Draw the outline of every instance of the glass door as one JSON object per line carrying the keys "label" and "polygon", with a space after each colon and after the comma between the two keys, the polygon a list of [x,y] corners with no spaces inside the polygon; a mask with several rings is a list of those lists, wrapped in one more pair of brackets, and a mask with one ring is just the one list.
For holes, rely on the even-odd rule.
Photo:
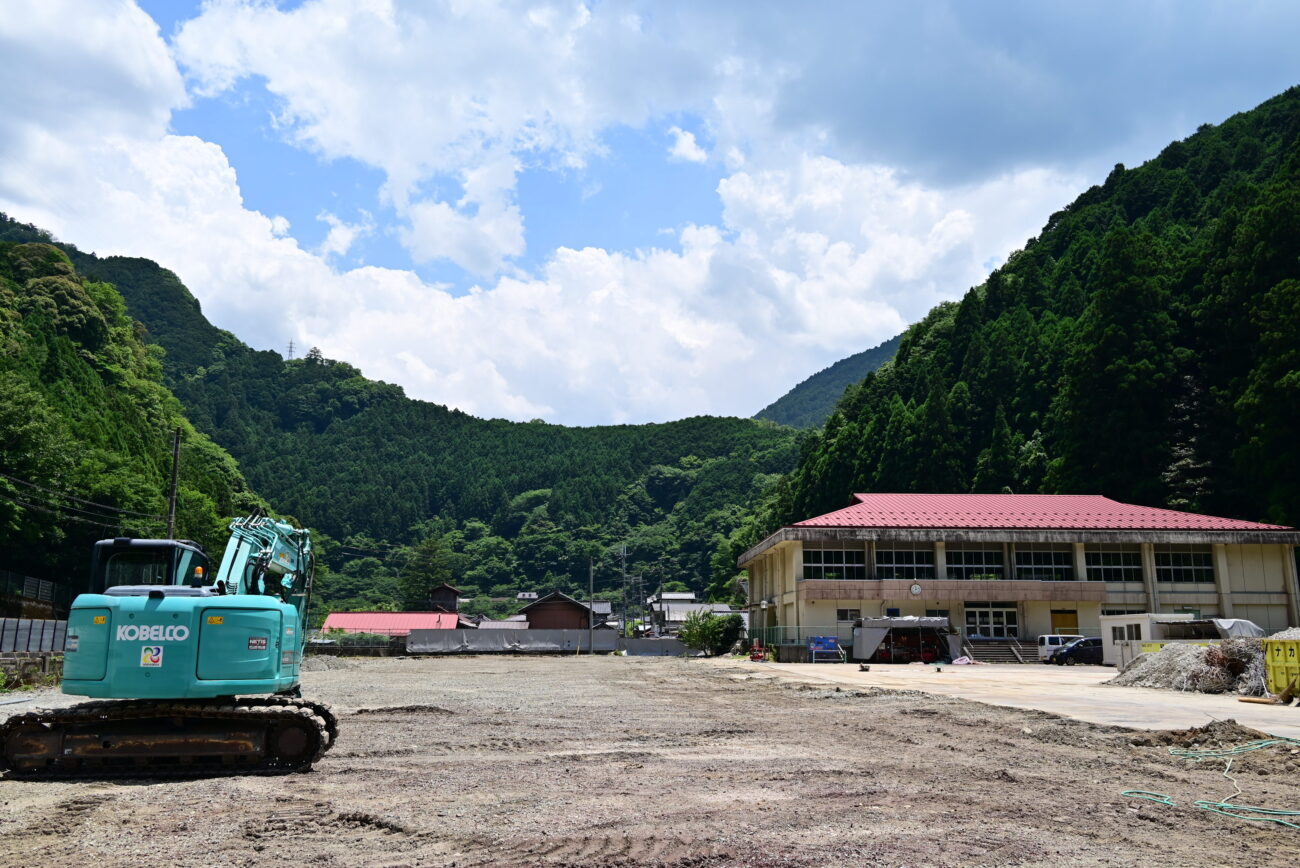
{"label": "glass door", "polygon": [[1018,611],[1013,605],[1000,603],[988,604],[980,604],[966,603],[966,635],[972,638],[1013,639],[1018,638]]}

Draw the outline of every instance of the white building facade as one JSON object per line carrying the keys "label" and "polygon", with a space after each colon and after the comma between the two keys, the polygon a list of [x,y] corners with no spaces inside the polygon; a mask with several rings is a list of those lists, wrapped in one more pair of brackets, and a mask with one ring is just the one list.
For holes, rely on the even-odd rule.
{"label": "white building facade", "polygon": [[811,635],[834,635],[858,617],[943,615],[969,639],[1033,641],[1040,633],[1099,635],[1101,615],[1145,612],[1250,619],[1270,632],[1300,623],[1295,555],[1300,533],[1290,528],[1120,503],[1096,495],[996,495],[858,494],[850,507],[784,527],[742,555],[738,564],[748,571],[750,624],[769,643],[797,642]]}

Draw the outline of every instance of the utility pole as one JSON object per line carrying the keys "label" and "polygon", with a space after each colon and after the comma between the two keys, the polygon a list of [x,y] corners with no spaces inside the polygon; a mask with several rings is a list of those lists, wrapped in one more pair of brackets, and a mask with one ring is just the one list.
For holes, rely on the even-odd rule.
{"label": "utility pole", "polygon": [[638,607],[642,623],[642,629],[644,630],[648,621],[644,595],[644,579],[643,574],[638,574],[636,578]]}
{"label": "utility pole", "polygon": [[589,643],[588,650],[589,654],[594,654],[594,558],[589,555],[589,613],[588,617],[589,629]]}
{"label": "utility pole", "polygon": [[627,547],[625,543],[620,546],[621,571],[624,590],[624,627],[626,633],[627,621],[626,591],[628,578],[626,566],[627,554]]}
{"label": "utility pole", "polygon": [[174,539],[176,508],[177,504],[178,482],[181,440],[181,428],[177,427],[174,433],[172,470],[167,521],[166,539]]}

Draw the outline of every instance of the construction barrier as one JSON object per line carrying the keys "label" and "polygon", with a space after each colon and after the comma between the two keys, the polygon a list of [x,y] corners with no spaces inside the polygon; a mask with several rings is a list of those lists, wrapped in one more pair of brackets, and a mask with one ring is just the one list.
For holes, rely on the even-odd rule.
{"label": "construction barrier", "polygon": [[687,648],[679,639],[671,637],[662,638],[619,638],[617,645],[617,650],[624,652],[629,656],[695,656],[701,653]]}
{"label": "construction barrier", "polygon": [[406,647],[408,653],[439,654],[466,653],[590,653],[593,638],[595,653],[611,653],[617,649],[618,636],[613,630],[597,630],[590,633],[586,630],[511,630],[491,629],[457,630],[415,629],[408,635]]}
{"label": "construction barrier", "polygon": [[25,652],[63,652],[66,633],[66,620],[43,620],[12,618],[0,618],[0,653]]}

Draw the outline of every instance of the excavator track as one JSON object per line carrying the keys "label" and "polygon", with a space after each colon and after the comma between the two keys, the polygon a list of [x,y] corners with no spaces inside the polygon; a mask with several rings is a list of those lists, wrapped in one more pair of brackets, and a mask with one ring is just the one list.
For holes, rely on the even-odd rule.
{"label": "excavator track", "polygon": [[281,774],[307,771],[336,742],[338,721],[327,705],[289,697],[273,696],[217,701],[93,701],[62,709],[17,714],[0,725],[0,767],[12,779],[207,777],[228,775]]}

